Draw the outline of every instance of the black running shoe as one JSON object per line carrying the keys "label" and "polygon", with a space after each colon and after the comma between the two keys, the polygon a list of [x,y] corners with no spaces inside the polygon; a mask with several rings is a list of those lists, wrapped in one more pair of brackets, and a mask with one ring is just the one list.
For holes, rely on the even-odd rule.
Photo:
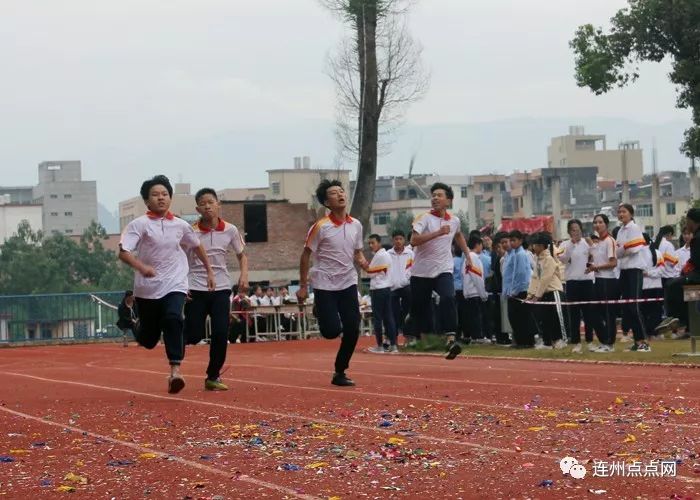
{"label": "black running shoe", "polygon": [[447,351],[445,355],[445,359],[452,360],[456,358],[462,351],[461,346],[455,341],[450,341],[447,345]]}
{"label": "black running shoe", "polygon": [[338,386],[355,386],[355,383],[351,379],[346,376],[344,372],[342,373],[335,373],[332,379],[331,384]]}

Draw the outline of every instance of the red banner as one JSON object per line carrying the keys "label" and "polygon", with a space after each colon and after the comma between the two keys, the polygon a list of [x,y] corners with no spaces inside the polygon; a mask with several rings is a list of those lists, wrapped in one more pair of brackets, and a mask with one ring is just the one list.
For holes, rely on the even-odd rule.
{"label": "red banner", "polygon": [[540,232],[547,232],[553,235],[554,224],[554,220],[553,216],[535,216],[537,217],[512,219],[502,219],[501,225],[499,227],[499,231],[508,231],[518,230],[525,234],[530,234]]}

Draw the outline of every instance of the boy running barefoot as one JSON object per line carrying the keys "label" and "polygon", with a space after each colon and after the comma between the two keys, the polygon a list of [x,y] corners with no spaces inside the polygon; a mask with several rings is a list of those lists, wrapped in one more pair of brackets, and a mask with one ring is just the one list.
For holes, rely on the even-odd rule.
{"label": "boy running barefoot", "polygon": [[207,315],[211,318],[211,331],[209,363],[204,384],[205,390],[220,391],[229,389],[220,379],[220,373],[226,359],[230,316],[232,280],[227,268],[226,255],[228,251],[232,251],[237,255],[240,271],[237,290],[246,292],[248,285],[248,262],[244,250],[245,244],[237,227],[220,218],[220,205],[216,192],[210,188],[203,188],[196,193],[195,198],[200,219],[193,227],[206,253],[214,273],[216,287],[212,292],[207,285],[207,270],[203,262],[190,253],[189,291],[191,300],[185,304],[185,335],[187,344],[196,345],[204,338]]}
{"label": "boy running barefoot", "polygon": [[207,274],[206,283],[209,290],[214,290],[215,280],[205,251],[191,226],[183,220],[176,217],[169,211],[173,189],[167,177],[159,175],[142,183],[140,193],[148,209],[146,214],[131,221],[124,230],[120,243],[119,259],[136,270],[133,290],[139,313],[139,326],[133,333],[138,343],[148,349],[152,349],[157,345],[162,333],[171,370],[168,382],[168,392],[174,394],[180,392],[186,384],[180,373],[180,365],[184,357],[183,309],[188,288],[188,262],[186,250],[193,250],[202,262]]}
{"label": "boy running barefoot", "polygon": [[[341,343],[335,362],[335,372],[331,383],[340,386],[355,386],[354,382],[345,374],[359,337],[360,315],[357,286],[358,277],[354,262],[367,271],[369,266],[363,254],[363,231],[361,223],[347,213],[347,196],[339,180],[324,180],[319,185],[316,191],[317,200],[331,212],[311,227],[308,233],[300,261],[300,287],[297,293],[298,301],[302,305],[308,296],[308,287],[309,281],[314,288],[314,308],[316,312],[321,335],[328,339],[335,339],[342,335]],[[313,253],[314,265],[310,270],[310,261]]]}

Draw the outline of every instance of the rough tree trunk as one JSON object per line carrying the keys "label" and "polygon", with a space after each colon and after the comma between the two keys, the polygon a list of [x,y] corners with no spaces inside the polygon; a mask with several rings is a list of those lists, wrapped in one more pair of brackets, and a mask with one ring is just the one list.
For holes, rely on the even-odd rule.
{"label": "rough tree trunk", "polygon": [[370,219],[376,180],[377,166],[379,117],[380,117],[376,43],[377,13],[376,1],[364,1],[364,8],[359,10],[356,23],[357,35],[357,46],[359,57],[359,66],[363,112],[359,116],[359,136],[360,142],[357,180],[352,202],[351,215],[361,222],[366,236],[370,228]]}

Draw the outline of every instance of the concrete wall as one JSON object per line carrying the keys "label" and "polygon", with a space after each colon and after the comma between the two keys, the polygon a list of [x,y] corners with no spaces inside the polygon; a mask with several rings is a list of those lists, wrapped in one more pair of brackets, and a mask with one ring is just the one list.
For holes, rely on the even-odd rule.
{"label": "concrete wall", "polygon": [[[623,179],[623,150],[613,149],[600,150],[582,149],[576,149],[576,140],[583,140],[588,137],[604,140],[604,136],[564,136],[553,138],[548,149],[548,164],[549,168],[573,167],[598,167],[598,175],[604,178],[619,181]],[[643,173],[642,149],[630,149],[626,151],[627,157],[627,179],[631,181],[641,180]]]}
{"label": "concrete wall", "polygon": [[0,205],[0,243],[5,241],[16,233],[18,225],[24,220],[28,221],[32,229],[36,232],[43,229],[42,220],[42,205],[17,205],[9,204],[7,205]]}
{"label": "concrete wall", "polygon": [[336,179],[340,180],[346,190],[350,192],[350,170],[293,169],[268,170],[269,190],[269,198],[275,200],[287,200],[291,203],[305,203],[310,206],[315,203],[315,191],[319,183],[324,179]]}
{"label": "concrete wall", "polygon": [[94,221],[98,221],[96,181],[81,181],[81,165],[79,161],[53,161],[39,163],[39,184],[33,189],[34,199],[43,204],[43,212],[42,223],[44,231],[48,234],[55,232],[67,234],[81,234]]}
{"label": "concrete wall", "polygon": [[[267,202],[268,241],[263,243],[248,243],[246,249],[249,262],[249,277],[250,281],[290,282],[299,279],[299,260],[308,230],[315,221],[315,214],[303,203]],[[244,221],[244,202],[231,202],[223,201],[221,214],[222,218],[236,225],[241,231],[245,232]],[[228,267],[232,272],[235,282],[238,278],[238,264],[235,255],[228,255]]]}

